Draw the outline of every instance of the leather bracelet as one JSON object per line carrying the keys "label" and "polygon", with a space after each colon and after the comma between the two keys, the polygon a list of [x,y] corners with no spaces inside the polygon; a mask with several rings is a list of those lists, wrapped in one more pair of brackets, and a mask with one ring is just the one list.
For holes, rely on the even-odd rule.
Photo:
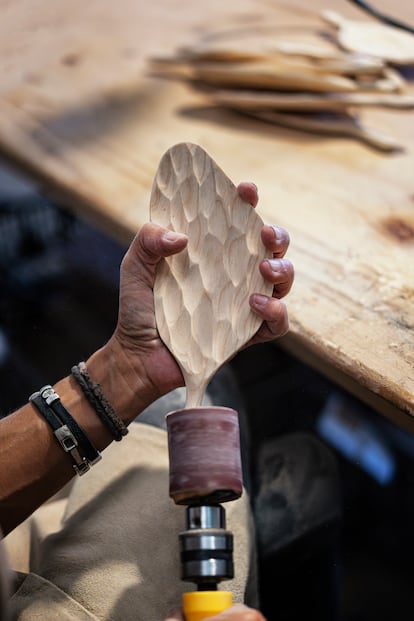
{"label": "leather bracelet", "polygon": [[128,433],[128,429],[124,423],[117,415],[115,411],[103,393],[100,385],[92,381],[90,377],[84,362],[80,362],[79,364],[72,367],[71,371],[72,375],[77,382],[85,396],[93,407],[96,413],[102,422],[108,429],[115,441],[120,441]]}
{"label": "leather bracelet", "polygon": [[89,470],[91,466],[101,459],[101,455],[69,412],[62,404],[58,395],[50,385],[46,385],[37,392],[33,393],[29,398],[51,427],[55,436],[64,450],[70,454],[74,462],[73,466],[78,475],[80,476]]}
{"label": "leather bracelet", "polygon": [[61,445],[64,451],[69,454],[73,461],[73,466],[77,474],[80,476],[86,473],[90,468],[89,463],[85,457],[81,455],[78,449],[78,442],[69,429],[67,425],[63,425],[61,421],[56,417],[53,411],[44,401],[39,392],[32,394],[29,398],[38,411],[46,420],[52,429],[55,436]]}
{"label": "leather bracelet", "polygon": [[93,465],[101,459],[101,454],[92,443],[83,430],[69,412],[63,405],[59,398],[51,403],[51,406],[57,416],[70,428],[78,443],[82,448],[84,454],[90,464]]}

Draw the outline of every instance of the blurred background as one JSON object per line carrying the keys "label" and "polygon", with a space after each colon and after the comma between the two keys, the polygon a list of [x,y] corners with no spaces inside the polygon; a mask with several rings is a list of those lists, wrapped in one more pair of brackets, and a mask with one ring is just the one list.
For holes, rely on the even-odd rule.
{"label": "blurred background", "polygon": [[[413,321],[412,252],[414,248],[413,183],[414,37],[400,41],[361,34],[347,38],[347,21],[321,12],[328,7],[353,20],[374,19],[356,2],[341,1],[212,0],[206,5],[176,0],[153,2],[65,2],[0,0],[0,150],[5,159],[0,171],[0,418],[8,415],[44,384],[54,383],[104,343],[116,326],[119,268],[128,241],[147,216],[151,184],[161,153],[176,141],[189,140],[203,144],[235,180],[251,170],[260,192],[259,210],[264,220],[285,226],[293,234],[290,252],[298,276],[290,297],[293,338],[290,350],[282,341],[242,351],[229,363],[242,401],[251,447],[252,504],[258,526],[261,605],[269,621],[383,621],[413,619],[412,591],[414,544],[414,436],[327,379],[343,374],[342,380],[398,410],[403,424],[411,410]],[[378,10],[414,25],[414,4],[405,0],[378,0]],[[304,345],[315,366],[308,366],[289,353]],[[12,164],[39,182],[33,186],[9,168]],[[295,518],[301,526],[294,537],[283,538]]]}

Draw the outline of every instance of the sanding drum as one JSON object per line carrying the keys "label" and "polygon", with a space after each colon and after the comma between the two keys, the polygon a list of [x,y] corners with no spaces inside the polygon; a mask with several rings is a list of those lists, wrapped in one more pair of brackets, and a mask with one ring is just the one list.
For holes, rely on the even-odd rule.
{"label": "sanding drum", "polygon": [[199,407],[197,408],[187,408],[169,413],[166,418],[167,423],[170,467],[170,495],[176,504],[192,505],[197,504],[216,504],[239,498],[242,493],[242,471],[240,451],[240,440],[238,414],[234,409],[222,407]]}
{"label": "sanding drum", "polygon": [[233,534],[226,529],[225,511],[220,503],[240,498],[242,491],[242,475],[238,413],[233,409],[221,407],[198,407],[179,410],[166,415],[170,465],[170,495],[176,504],[186,505],[186,529],[179,534],[181,566],[181,579],[197,584],[197,591],[183,593],[183,610],[186,621],[200,621],[213,616],[230,607],[232,603],[232,592],[218,590],[217,584],[234,577],[233,556]]}

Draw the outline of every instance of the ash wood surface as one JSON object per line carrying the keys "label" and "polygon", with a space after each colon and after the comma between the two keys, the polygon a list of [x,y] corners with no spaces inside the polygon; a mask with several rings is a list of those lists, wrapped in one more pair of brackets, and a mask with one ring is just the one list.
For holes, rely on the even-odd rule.
{"label": "ash wood surface", "polygon": [[261,324],[260,318],[251,311],[248,300],[252,293],[272,294],[273,285],[263,279],[259,271],[260,262],[266,257],[273,256],[264,247],[260,234],[263,222],[251,205],[242,201],[233,183],[200,146],[182,142],[170,148],[163,157],[154,180],[150,203],[151,221],[188,236],[188,246],[183,252],[163,260],[158,266],[154,290],[156,322],[160,335],[182,369],[187,391],[186,408],[200,406],[207,384],[219,367],[237,352],[257,331]]}
{"label": "ash wood surface", "polygon": [[[296,282],[288,300],[292,331],[283,341],[284,346],[375,403],[380,410],[408,424],[414,412],[414,132],[413,113],[374,109],[361,112],[361,120],[395,137],[407,150],[393,155],[382,154],[350,139],[305,135],[294,130],[272,126],[209,106],[203,96],[185,85],[145,76],[145,56],[167,55],[216,26],[222,31],[272,25],[296,33],[301,27],[320,26],[319,12],[327,6],[320,0],[280,4],[243,0],[237,3],[209,2],[208,24],[204,5],[186,0],[155,0],[151,4],[129,0],[53,3],[49,0],[33,0],[30,12],[21,0],[3,0],[0,27],[0,150],[4,157],[84,216],[124,241],[129,241],[139,226],[147,220],[152,181],[162,154],[172,145],[185,140],[202,145],[234,181],[253,180],[258,184],[260,197],[258,212],[264,220],[287,227],[291,235],[290,257],[296,265]],[[386,0],[381,9],[414,24],[414,5],[408,2]],[[350,19],[367,19],[360,12],[338,1],[329,4]]]}

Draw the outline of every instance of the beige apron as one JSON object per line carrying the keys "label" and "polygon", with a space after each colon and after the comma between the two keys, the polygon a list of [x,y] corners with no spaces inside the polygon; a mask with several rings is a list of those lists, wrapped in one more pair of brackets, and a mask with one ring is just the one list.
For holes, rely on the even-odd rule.
{"label": "beige apron", "polygon": [[[105,620],[118,621],[162,621],[170,610],[180,604],[182,592],[195,586],[181,582],[178,546],[178,533],[185,528],[185,508],[175,506],[168,494],[168,453],[166,431],[149,425],[140,423],[130,425],[130,433],[119,443],[114,443],[104,451],[102,460],[85,476],[74,481],[65,499],[60,498],[46,504],[5,539],[12,566],[23,573],[16,574],[16,590],[12,598],[13,619],[20,621]],[[245,493],[240,500],[225,505],[228,527],[234,534],[235,547],[234,556],[236,578],[229,583],[222,583],[221,588],[233,591],[235,601],[257,606],[254,535],[248,497]]]}

